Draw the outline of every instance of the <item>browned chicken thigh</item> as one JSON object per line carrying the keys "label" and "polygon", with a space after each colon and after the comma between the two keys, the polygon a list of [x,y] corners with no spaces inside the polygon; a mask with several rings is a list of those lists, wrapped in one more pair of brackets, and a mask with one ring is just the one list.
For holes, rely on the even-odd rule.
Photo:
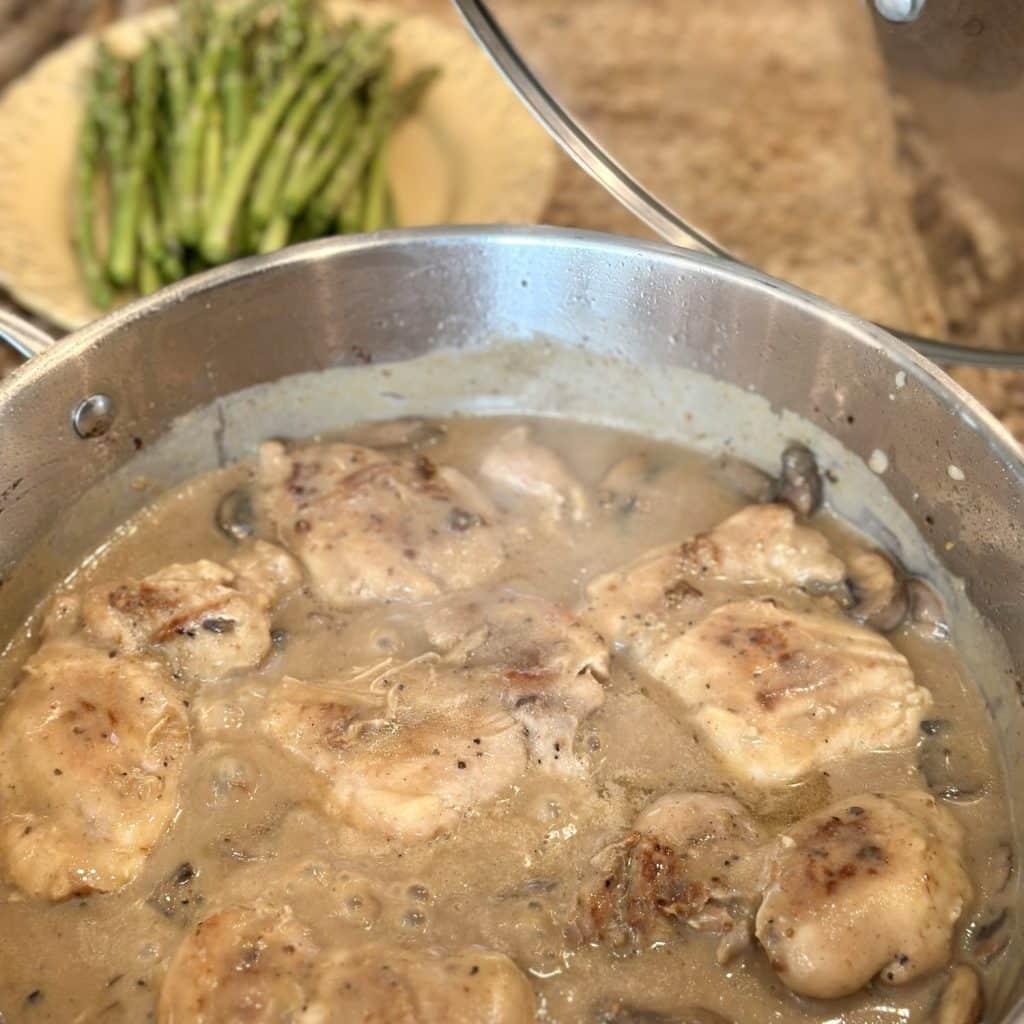
{"label": "browned chicken thigh", "polygon": [[733,777],[759,786],[787,783],[843,758],[874,751],[910,747],[918,740],[920,724],[931,706],[930,693],[916,684],[909,663],[885,638],[842,617],[786,611],[767,601],[745,601],[722,605],[686,633],[669,641],[643,661],[644,668],[681,701],[690,717]]}
{"label": "browned chicken thigh", "polygon": [[504,433],[485,454],[480,467],[480,476],[496,493],[497,498],[526,514],[540,513],[554,521],[580,522],[588,515],[590,504],[587,493],[554,451],[533,440],[527,427],[521,426]]}
{"label": "browned chicken thigh", "polygon": [[446,956],[377,943],[350,948],[319,944],[288,908],[247,907],[226,909],[203,920],[183,942],[171,963],[160,1004],[160,1024],[272,1024],[287,1021],[297,1024],[327,1024],[332,1021],[366,1024],[530,1024],[535,1018],[534,994],[526,979],[506,956],[474,947]]}
{"label": "browned chicken thigh", "polygon": [[676,698],[733,778],[762,787],[788,783],[846,756],[912,746],[931,703],[929,691],[917,685],[908,662],[883,636],[840,613],[839,601],[820,596],[844,585],[846,570],[819,532],[798,524],[792,511],[781,504],[744,508],[707,533],[670,549],[658,551],[621,570],[596,579],[588,589],[587,619],[622,647],[625,658],[664,686]]}
{"label": "browned chicken thigh", "polygon": [[649,804],[636,818],[629,836],[601,852],[595,860],[595,874],[582,890],[578,910],[578,921],[583,940],[622,949],[642,949],[678,924],[720,936],[719,959],[724,962],[749,943],[764,861],[759,830],[743,806],[729,796],[697,792],[668,793]]}
{"label": "browned chicken thigh", "polygon": [[771,879],[757,915],[756,934],[783,983],[801,995],[828,999],[853,993],[877,975],[885,982],[899,986],[946,964],[951,954],[954,927],[971,899],[972,887],[960,858],[964,835],[950,813],[928,795],[914,790],[884,795],[866,794],[838,802],[796,824],[783,835],[771,865]]}
{"label": "browned chicken thigh", "polygon": [[503,536],[494,506],[470,480],[455,469],[436,464],[424,455],[413,458],[389,457],[371,449],[342,443],[309,446],[291,451],[276,441],[261,446],[258,478],[261,512],[281,542],[301,560],[318,595],[336,608],[374,600],[418,600],[474,585],[494,574],[504,558]]}
{"label": "browned chicken thigh", "polygon": [[22,678],[3,707],[0,723],[0,859],[5,876],[28,894],[54,900],[94,892],[111,892],[132,881],[176,814],[184,763],[191,741],[183,698],[158,662],[123,655],[116,657],[71,641],[46,643],[25,665]]}
{"label": "browned chicken thigh", "polygon": [[271,649],[271,609],[277,600],[300,584],[300,571],[294,560],[279,547],[255,540],[225,565],[206,560],[185,564],[173,564],[139,580],[123,580],[90,588],[82,603],[82,617],[90,636],[125,653],[154,653],[163,656],[180,677],[207,683],[258,666]]}

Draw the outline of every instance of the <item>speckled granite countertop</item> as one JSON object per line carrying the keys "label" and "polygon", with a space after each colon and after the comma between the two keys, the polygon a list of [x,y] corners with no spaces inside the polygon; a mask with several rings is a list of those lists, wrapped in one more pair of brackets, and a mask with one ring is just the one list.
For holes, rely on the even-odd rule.
{"label": "speckled granite countertop", "polygon": [[[1004,301],[1022,274],[1012,241],[937,155],[907,104],[891,98],[890,84],[862,4],[807,5],[805,0],[730,0],[729,4],[680,5],[677,0],[492,0],[517,42],[527,46],[543,76],[656,193],[666,198],[758,265],[858,312],[924,333],[947,332],[1004,344],[1019,334],[1024,347],[1024,304]],[[23,31],[20,51],[0,53],[0,75],[12,73],[77,27],[153,5],[152,1],[0,0],[0,33],[6,7]],[[564,156],[545,221],[645,237],[648,232]],[[1024,438],[1024,377],[985,371],[957,371],[957,375]],[[448,0],[390,0],[397,7],[455,19]],[[46,5],[54,9],[48,21],[38,13]]]}

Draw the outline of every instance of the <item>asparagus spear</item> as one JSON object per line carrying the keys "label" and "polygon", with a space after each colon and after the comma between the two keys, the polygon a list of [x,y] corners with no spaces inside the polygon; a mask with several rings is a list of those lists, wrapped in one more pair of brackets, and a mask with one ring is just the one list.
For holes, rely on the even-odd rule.
{"label": "asparagus spear", "polygon": [[163,282],[154,260],[146,254],[141,253],[139,263],[138,288],[141,295],[148,295],[162,287]]}
{"label": "asparagus spear", "polygon": [[203,163],[204,135],[208,127],[215,100],[221,61],[223,57],[227,18],[216,18],[204,44],[189,105],[177,142],[178,151],[177,178],[175,185],[178,227],[181,238],[187,244],[196,244],[201,234],[201,213],[200,192]]}
{"label": "asparagus spear", "polygon": [[188,109],[190,85],[187,60],[180,41],[169,33],[160,37],[158,44],[163,68],[166,76],[167,96],[172,130],[177,128],[184,120]]}
{"label": "asparagus spear", "polygon": [[129,151],[125,155],[125,165],[115,188],[114,209],[109,260],[109,273],[115,283],[122,286],[130,284],[135,277],[138,234],[138,223],[144,184],[155,142],[155,121],[157,113],[159,74],[156,51],[152,45],[148,45],[133,66],[134,117],[133,134]]}
{"label": "asparagus spear", "polygon": [[389,183],[386,195],[385,219],[385,226],[389,228],[394,228],[399,226],[399,219],[394,191]]}
{"label": "asparagus spear", "polygon": [[203,157],[201,199],[200,206],[207,212],[213,202],[218,190],[222,171],[223,153],[223,125],[220,107],[215,102],[209,111],[205,136],[203,142]]}
{"label": "asparagus spear", "polygon": [[96,84],[96,119],[103,148],[103,158],[108,169],[109,203],[115,204],[119,193],[123,191],[125,172],[131,141],[130,118],[124,94],[125,70],[120,60],[102,43],[97,47]]}
{"label": "asparagus spear", "polygon": [[281,248],[288,243],[291,226],[290,218],[286,214],[280,213],[275,216],[265,228],[259,240],[258,249],[259,253],[268,253]]}
{"label": "asparagus spear", "polygon": [[141,261],[146,260],[155,265],[163,281],[168,282],[176,280],[183,276],[184,271],[178,254],[166,244],[160,221],[159,205],[154,188],[150,187],[143,192],[143,201],[139,219],[140,267],[140,288],[141,286]]}
{"label": "asparagus spear", "polygon": [[260,172],[253,197],[252,211],[257,227],[265,226],[273,216],[279,205],[281,188],[296,151],[316,109],[334,89],[333,103],[348,98],[375,69],[384,56],[384,42],[392,26],[382,26],[368,33],[355,33],[348,45],[317,74],[299,96],[286,117]]}
{"label": "asparagus spear", "polygon": [[321,31],[321,26],[312,24],[315,20],[312,8],[312,0],[286,0],[275,25],[278,29],[276,54],[278,61],[278,70],[286,66],[303,48],[307,42],[307,36],[310,31]]}
{"label": "asparagus spear", "polygon": [[[132,98],[129,104],[125,65],[101,48],[94,74],[76,162],[74,242],[87,288],[99,305],[110,301],[111,293],[95,231],[96,180],[101,164],[111,168],[112,227],[106,272],[119,283],[148,289],[243,249],[267,251],[297,239],[324,233],[336,223],[348,230],[373,229],[393,222],[393,201],[386,182],[386,145],[391,128],[417,101],[434,72],[421,73],[395,91],[382,69],[389,26],[352,30],[343,45],[310,10],[310,0],[250,0],[233,14],[217,12],[211,0],[183,0],[187,5],[183,35],[165,36],[150,45],[131,69]],[[278,68],[259,109],[252,109],[254,74],[269,63]],[[260,25],[258,15],[268,3],[281,3],[281,13],[271,30]],[[369,78],[371,101],[365,116],[355,93]]]}
{"label": "asparagus spear", "polygon": [[260,37],[259,17],[269,4],[271,0],[252,0],[238,11],[231,28],[223,59],[223,76],[221,85],[223,105],[224,141],[224,162],[229,163],[243,140],[254,97],[247,66],[247,47],[252,43],[258,55],[266,49]]}
{"label": "asparagus spear", "polygon": [[270,141],[274,130],[292,101],[320,60],[323,52],[321,41],[317,38],[309,43],[298,65],[284,76],[274,90],[266,106],[251,122],[245,140],[223,179],[210,211],[208,224],[202,238],[201,248],[204,256],[211,264],[223,261],[228,255],[237,217],[242,208],[251,179],[259,160]]}
{"label": "asparagus spear", "polygon": [[224,163],[229,163],[240,146],[244,137],[248,112],[248,102],[247,85],[245,77],[243,38],[237,34],[228,43],[224,56],[224,71],[222,83],[223,103]]}
{"label": "asparagus spear", "polygon": [[181,244],[177,233],[176,206],[172,190],[172,170],[173,134],[167,134],[166,129],[162,145],[158,146],[151,165],[149,182],[157,219],[161,241],[165,249],[179,258],[181,254]]}
{"label": "asparagus spear", "polygon": [[388,75],[381,75],[374,83],[366,126],[351,146],[344,159],[339,163],[324,188],[311,204],[317,224],[326,218],[328,223],[337,221],[346,198],[361,176],[378,148],[397,122],[413,110],[437,73],[436,69],[426,69],[413,76],[396,91],[391,89]]}
{"label": "asparagus spear", "polygon": [[362,227],[365,232],[377,231],[387,226],[388,172],[388,153],[387,138],[385,135],[380,141],[372,157],[366,174],[365,197],[363,209]]}
{"label": "asparagus spear", "polygon": [[343,234],[356,233],[362,230],[363,218],[365,183],[365,176],[352,189],[342,207],[337,226],[338,231]]}
{"label": "asparagus spear", "polygon": [[387,129],[394,100],[389,72],[385,70],[372,82],[366,119],[342,158],[330,174],[326,183],[310,204],[310,221],[319,228],[318,234],[339,220],[343,205],[352,190],[359,181],[382,135]]}
{"label": "asparagus spear", "polygon": [[281,201],[282,210],[293,216],[305,207],[311,198],[321,189],[336,166],[357,128],[360,112],[356,102],[347,102],[338,113],[333,107],[325,109],[297,153]]}
{"label": "asparagus spear", "polygon": [[308,35],[306,23],[310,15],[310,0],[285,0],[270,30],[260,42],[255,51],[256,79],[257,91],[261,100],[265,101],[273,92],[280,77],[287,71],[308,41]]}
{"label": "asparagus spear", "polygon": [[95,224],[96,214],[95,195],[100,164],[101,149],[98,125],[99,105],[103,100],[103,93],[99,87],[100,73],[96,69],[90,78],[88,98],[78,139],[77,156],[74,167],[75,180],[74,235],[75,250],[89,299],[100,309],[108,308],[112,300],[112,291],[106,278],[102,259],[95,237]]}

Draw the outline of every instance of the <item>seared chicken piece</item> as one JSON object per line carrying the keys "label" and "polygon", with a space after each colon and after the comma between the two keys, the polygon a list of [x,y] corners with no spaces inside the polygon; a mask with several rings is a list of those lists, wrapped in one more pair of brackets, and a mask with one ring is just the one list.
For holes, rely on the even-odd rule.
{"label": "seared chicken piece", "polygon": [[540,597],[509,589],[490,590],[485,595],[465,594],[438,604],[424,612],[428,641],[452,662],[471,667],[491,667],[540,668],[566,675],[577,675],[589,671],[601,677],[607,675],[609,657],[606,643],[600,635],[567,609]]}
{"label": "seared chicken piece", "polygon": [[798,524],[791,508],[782,504],[750,505],[726,519],[708,533],[699,535],[690,542],[685,556],[700,576],[723,579],[735,583],[774,584],[782,586],[822,588],[842,584],[846,571],[843,562],[832,553],[824,536],[815,529]]}
{"label": "seared chicken piece", "polygon": [[526,506],[539,507],[554,519],[579,522],[586,518],[589,508],[586,492],[557,455],[550,449],[532,440],[527,426],[519,426],[502,435],[485,456],[480,466],[480,474],[502,497]]}
{"label": "seared chicken piece", "polygon": [[266,735],[329,779],[331,807],[354,826],[390,837],[422,841],[454,827],[466,812],[499,796],[530,765],[567,775],[581,770],[573,748],[579,723],[604,703],[604,691],[594,674],[607,674],[607,650],[600,637],[565,610],[542,599],[507,591],[486,598],[456,597],[424,611],[427,637],[442,653],[425,655],[386,669],[354,686],[312,685],[286,679],[269,696],[261,725]]}
{"label": "seared chicken piece", "polygon": [[323,1020],[338,1019],[366,1024],[532,1024],[536,1019],[535,997],[528,980],[509,958],[497,952],[470,948],[449,957],[409,951],[396,946],[373,945],[335,954],[326,965],[319,983],[317,1004],[324,1012]]}
{"label": "seared chicken piece", "polygon": [[189,748],[189,729],[183,700],[159,663],[123,656],[112,658],[106,653],[71,641],[45,644],[25,665],[23,677],[4,704],[0,721],[0,862],[7,878],[32,896],[55,900],[86,893],[114,891],[132,881],[176,814],[183,762]]}
{"label": "seared chicken piece", "polygon": [[604,704],[604,692],[599,680],[608,676],[608,648],[601,636],[565,609],[541,598],[506,590],[483,597],[457,598],[426,614],[426,625],[429,642],[445,653],[444,663],[435,669],[439,684],[430,689],[430,700],[448,703],[495,698],[523,727],[529,746],[531,763],[560,774],[575,774],[581,767],[573,751],[578,725]]}
{"label": "seared chicken piece", "polygon": [[288,909],[232,908],[215,913],[201,921],[180,945],[170,963],[160,994],[158,1017],[160,1024],[277,1024],[286,1021],[317,1021],[325,1019],[308,1013],[322,953],[308,929],[295,919]]}
{"label": "seared chicken piece", "polygon": [[845,756],[911,746],[918,739],[920,723],[932,705],[929,692],[916,684],[908,661],[883,637],[840,617],[787,611],[768,601],[741,601],[720,606],[694,628],[648,652],[641,666],[679,698],[692,719],[733,777],[758,785],[782,785]]}
{"label": "seared chicken piece", "polygon": [[471,481],[452,468],[437,465],[425,456],[409,459],[388,457],[373,450],[347,444],[314,445],[290,451],[276,441],[261,446],[259,466],[262,511],[282,542],[301,560],[319,594],[337,608],[371,600],[420,600],[473,585],[496,572],[505,555],[494,507]]}
{"label": "seared chicken piece", "polygon": [[[598,501],[602,508],[625,517],[638,513],[642,516],[663,504],[666,494],[683,494],[692,490],[693,470],[690,466],[669,463],[650,453],[636,452],[611,465],[598,484]],[[776,486],[771,477],[749,464],[726,456],[718,460],[709,468],[712,478],[749,502],[760,504],[771,500]]]}
{"label": "seared chicken piece", "polygon": [[763,858],[759,852],[759,831],[741,804],[727,796],[693,792],[668,794],[654,801],[636,819],[630,837],[602,852],[597,859],[598,875],[584,889],[579,902],[579,926],[585,941],[610,944],[613,948],[636,948],[654,939],[659,929],[673,922],[722,936],[718,958],[725,961],[749,943],[753,910],[760,889]]}
{"label": "seared chicken piece", "polygon": [[800,822],[784,835],[771,868],[771,880],[756,918],[756,935],[782,981],[800,995],[833,999],[857,991],[877,974],[886,983],[903,984],[944,965],[951,955],[953,930],[971,896],[971,886],[961,861],[962,831],[951,815],[926,793],[907,791],[883,796],[866,794],[841,801]]}
{"label": "seared chicken piece", "polygon": [[597,1006],[591,1016],[587,1018],[589,1024],[732,1024],[718,1013],[701,1007],[691,1006],[680,1008],[671,1013],[663,1013],[615,1001],[613,1004]]}
{"label": "seared chicken piece", "polygon": [[319,947],[308,930],[287,909],[231,908],[208,917],[186,938],[174,956],[162,988],[159,1010],[159,1024],[218,1024],[244,1021],[248,1024],[325,1024],[328,1020],[367,1024],[530,1024],[536,1018],[533,991],[524,976],[506,956],[482,949],[468,949],[452,956],[413,952],[396,946],[366,945],[353,950]]}
{"label": "seared chicken piece", "polygon": [[[280,747],[324,776],[329,785],[329,807],[355,827],[387,837],[412,841],[425,840],[454,827],[467,812],[496,798],[526,770],[526,753],[520,726],[506,713],[473,708],[449,716],[444,713],[408,714],[392,721],[387,698],[286,680],[270,694],[261,729]],[[395,683],[390,693],[397,693],[399,684]]]}
{"label": "seared chicken piece", "polygon": [[645,807],[633,823],[634,829],[672,847],[686,862],[686,871],[692,882],[704,890],[692,899],[700,908],[686,917],[686,923],[699,931],[730,932],[744,917],[761,885],[764,858],[759,854],[760,830],[742,804],[730,797],[709,793],[670,793]]}
{"label": "seared chicken piece", "polygon": [[300,583],[300,569],[288,553],[273,545],[258,540],[225,565],[206,560],[185,564],[172,564],[140,580],[126,580],[89,589],[82,602],[83,622],[94,637],[122,652],[130,654],[156,652],[165,657],[176,674],[208,683],[259,664],[271,649],[270,610],[277,600]]}
{"label": "seared chicken piece", "polygon": [[377,685],[363,686],[356,684],[308,683],[286,676],[271,692],[265,708],[262,724],[264,732],[275,739],[286,749],[300,757],[307,750],[311,761],[319,752],[332,751],[341,752],[371,732],[387,728],[395,713],[395,691],[383,692]]}
{"label": "seared chicken piece", "polygon": [[843,562],[832,553],[824,536],[814,529],[799,525],[789,506],[770,504],[750,506],[736,513],[712,529],[685,542],[651,552],[630,566],[595,579],[587,589],[591,621],[610,640],[647,646],[653,632],[664,630],[669,620],[688,628],[703,607],[701,599],[708,588],[724,585],[732,590],[753,585],[808,589],[817,592],[842,585],[846,571]]}
{"label": "seared chicken piece", "polygon": [[835,615],[788,612],[769,600],[732,601],[709,611],[715,604],[754,585],[824,590],[844,583],[845,568],[820,533],[797,524],[792,510],[779,504],[744,508],[708,533],[673,548],[654,552],[630,567],[595,580],[588,589],[588,618],[605,634],[625,647],[627,657],[677,696],[730,771],[741,780],[761,785],[785,784],[840,757],[910,745],[932,701],[927,691],[916,685],[908,663],[883,637]]}

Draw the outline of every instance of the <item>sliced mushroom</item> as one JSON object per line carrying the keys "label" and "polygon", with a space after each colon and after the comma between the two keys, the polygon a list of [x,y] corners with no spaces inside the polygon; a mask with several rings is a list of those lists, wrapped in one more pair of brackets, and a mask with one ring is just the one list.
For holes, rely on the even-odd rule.
{"label": "sliced mushroom", "polygon": [[965,753],[949,743],[947,725],[941,720],[927,720],[921,724],[924,736],[919,749],[918,766],[924,777],[929,790],[938,798],[952,802],[969,803],[977,799],[984,793],[986,786],[984,775]]}
{"label": "sliced mushroom", "polygon": [[902,624],[908,614],[910,603],[905,579],[890,560],[879,552],[861,552],[848,559],[849,584],[853,597],[853,604],[849,611],[854,619],[882,632],[890,632]]}
{"label": "sliced mushroom", "polygon": [[147,905],[166,918],[190,920],[204,900],[198,888],[198,872],[191,863],[185,862],[180,865],[166,878],[162,880],[146,900]]}
{"label": "sliced mushroom", "polygon": [[1009,908],[1004,907],[1000,911],[992,913],[988,918],[973,925],[970,930],[973,949],[981,963],[988,965],[1008,947],[1013,930],[1013,915]]}
{"label": "sliced mushroom", "polygon": [[649,486],[656,474],[648,456],[643,453],[636,453],[625,458],[614,464],[605,474],[598,485],[598,501],[601,507],[624,518],[638,511],[647,511],[646,504],[640,493]]}
{"label": "sliced mushroom", "polygon": [[919,625],[926,634],[936,639],[943,639],[949,636],[949,614],[944,601],[930,585],[920,578],[909,578],[906,582],[910,619]]}
{"label": "sliced mushroom", "polygon": [[967,964],[960,964],[953,968],[946,986],[941,995],[933,1020],[934,1024],[976,1024],[981,1020],[984,1009],[984,999],[980,981],[975,971]]}
{"label": "sliced mushroom", "polygon": [[1004,892],[1012,879],[1016,868],[1016,864],[1013,845],[1010,841],[1003,841],[998,845],[992,866],[995,893],[1000,893]]}
{"label": "sliced mushroom", "polygon": [[937,639],[945,638],[949,634],[948,612],[943,601],[931,586],[920,578],[906,576],[902,569],[880,551],[856,553],[848,561],[849,573],[847,583],[852,602],[847,610],[856,620],[883,632],[891,632],[907,621],[917,624],[925,634]]}
{"label": "sliced mushroom", "polygon": [[215,515],[215,521],[219,530],[230,539],[238,542],[254,535],[256,515],[251,495],[247,489],[236,489],[225,494],[218,504]]}
{"label": "sliced mushroom", "polygon": [[818,510],[823,500],[823,485],[814,454],[804,445],[796,443],[787,446],[782,455],[781,474],[775,499],[786,504],[801,516],[808,517]]}
{"label": "sliced mushroom", "polygon": [[700,1007],[685,1007],[670,1014],[616,1002],[609,1005],[603,1004],[595,1008],[591,1016],[592,1024],[731,1024],[728,1020],[717,1013]]}

